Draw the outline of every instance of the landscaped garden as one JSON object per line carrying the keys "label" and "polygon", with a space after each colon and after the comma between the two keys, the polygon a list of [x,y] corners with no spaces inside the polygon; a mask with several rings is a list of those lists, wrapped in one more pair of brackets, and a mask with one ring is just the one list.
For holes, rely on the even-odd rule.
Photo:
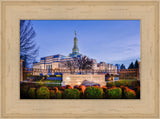
{"label": "landscaped garden", "polygon": [[[140,99],[140,82],[136,80],[121,80],[113,82],[108,82],[106,85],[106,86],[99,87],[98,85],[91,86],[79,85],[72,87],[68,85],[65,86],[61,86],[61,84],[52,84],[52,82],[57,82],[55,81],[50,81],[44,80],[46,81],[37,81],[37,83],[22,83],[20,84],[21,88],[20,93],[21,99]],[[61,81],[57,81],[58,83]]]}

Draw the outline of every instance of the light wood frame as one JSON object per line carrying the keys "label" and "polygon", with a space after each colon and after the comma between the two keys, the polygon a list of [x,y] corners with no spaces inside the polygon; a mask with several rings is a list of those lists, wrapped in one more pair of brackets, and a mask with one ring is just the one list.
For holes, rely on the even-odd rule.
{"label": "light wood frame", "polygon": [[[7,118],[98,118],[155,118],[159,118],[159,72],[159,26],[159,10],[160,0],[150,0],[142,1],[130,0],[122,1],[124,0],[112,1],[107,0],[99,1],[88,1],[84,0],[80,1],[74,0],[76,1],[70,0],[60,1],[50,0],[46,1],[28,0],[29,1],[21,0],[2,0],[0,6],[1,4],[1,39],[0,43],[1,47],[0,52],[1,59],[0,71],[1,81],[0,102],[1,106],[0,111],[1,115],[0,116],[2,119]],[[128,20],[132,20],[136,19],[141,20],[141,78],[141,100],[108,100],[110,99],[104,100],[20,100],[19,87],[20,76],[19,39],[19,19],[39,19],[74,20],[86,19],[91,20],[110,20],[115,19]]]}

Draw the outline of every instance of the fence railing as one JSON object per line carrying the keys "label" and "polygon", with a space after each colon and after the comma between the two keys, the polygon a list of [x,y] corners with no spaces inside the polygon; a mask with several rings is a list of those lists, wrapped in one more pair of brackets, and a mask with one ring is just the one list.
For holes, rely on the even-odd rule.
{"label": "fence railing", "polygon": [[104,73],[117,74],[117,70],[113,69],[115,70],[94,70],[96,69],[85,70],[71,69],[70,70],[66,69],[43,69],[29,68],[23,68],[23,72],[28,73],[53,73],[57,72],[64,73]]}
{"label": "fence railing", "polygon": [[134,73],[138,73],[136,74],[140,73],[138,71],[138,69],[123,69],[117,70],[113,69],[112,71],[112,69],[108,70],[97,70],[93,69],[87,70],[70,69],[71,70],[65,69],[43,69],[29,68],[23,68],[23,72],[28,73],[53,73],[57,72],[64,73],[103,73],[107,74],[105,73],[114,74],[119,74]]}
{"label": "fence railing", "polygon": [[86,70],[70,69],[71,70],[65,69],[44,69],[28,68],[23,68],[23,76],[25,77],[29,75],[27,74],[31,74],[32,76],[37,75],[43,74],[44,75],[49,75],[47,74],[54,75],[56,73],[63,73],[78,74],[104,74],[108,77],[115,77],[115,76],[117,77],[118,75],[119,79],[137,79],[138,81],[139,77],[139,69],[128,69],[112,70],[96,70],[92,69],[90,70]]}
{"label": "fence railing", "polygon": [[123,69],[119,70],[118,75],[119,73],[119,79],[135,79],[139,80],[140,78],[139,69],[138,68],[136,69]]}

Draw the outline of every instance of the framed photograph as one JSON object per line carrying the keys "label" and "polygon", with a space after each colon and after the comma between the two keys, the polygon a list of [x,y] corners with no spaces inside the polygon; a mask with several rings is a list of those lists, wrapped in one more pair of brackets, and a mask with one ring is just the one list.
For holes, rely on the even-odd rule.
{"label": "framed photograph", "polygon": [[1,74],[1,96],[0,100],[1,106],[1,118],[155,118],[159,119],[159,0],[155,1],[133,1],[129,0],[125,1],[111,1],[107,0],[101,1],[58,1],[54,0],[44,1],[36,1],[32,0],[26,1],[2,0],[1,3]]}

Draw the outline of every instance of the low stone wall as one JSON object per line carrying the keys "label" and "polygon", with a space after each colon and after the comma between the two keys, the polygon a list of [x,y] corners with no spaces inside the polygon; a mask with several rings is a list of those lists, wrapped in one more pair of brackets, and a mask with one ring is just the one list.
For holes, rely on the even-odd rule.
{"label": "low stone wall", "polygon": [[90,74],[84,75],[77,75],[67,74],[63,74],[63,85],[68,85],[72,86],[72,87],[76,85],[80,85],[84,80],[90,81],[100,84],[100,86],[105,86],[106,84],[105,79],[105,75]]}

